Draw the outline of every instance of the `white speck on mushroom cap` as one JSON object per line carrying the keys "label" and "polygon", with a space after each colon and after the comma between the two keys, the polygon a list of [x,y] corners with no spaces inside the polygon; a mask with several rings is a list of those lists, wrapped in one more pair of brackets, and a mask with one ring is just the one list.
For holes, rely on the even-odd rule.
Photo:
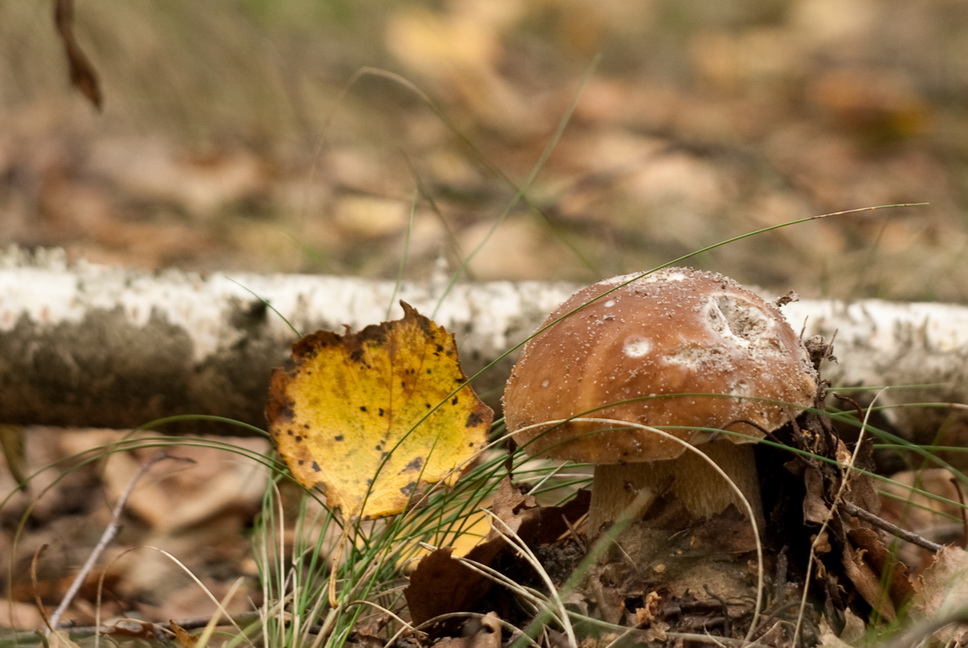
{"label": "white speck on mushroom cap", "polygon": [[635,336],[631,336],[625,340],[623,348],[625,355],[635,358],[644,356],[648,353],[652,346],[651,342],[647,337]]}
{"label": "white speck on mushroom cap", "polygon": [[[681,426],[687,429],[668,431],[691,443],[702,443],[710,434],[693,428],[721,428],[756,436],[779,427],[814,402],[817,380],[802,343],[776,308],[723,275],[684,268],[671,268],[644,275],[623,275],[580,290],[547,319],[542,328],[572,310],[579,309],[530,340],[509,379],[504,399],[506,424],[512,433],[528,426],[537,426],[514,437],[532,454],[600,463],[611,463],[672,458],[682,453],[682,446],[649,432],[623,426],[574,421],[555,427],[541,427],[541,422],[586,415],[656,426]],[[764,405],[763,398],[786,402],[791,406]]]}

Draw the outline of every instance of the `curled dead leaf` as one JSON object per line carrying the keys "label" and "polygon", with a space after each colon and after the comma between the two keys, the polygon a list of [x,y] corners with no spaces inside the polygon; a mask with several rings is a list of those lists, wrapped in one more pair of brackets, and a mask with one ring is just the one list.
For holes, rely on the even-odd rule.
{"label": "curled dead leaf", "polygon": [[911,608],[911,619],[937,622],[948,620],[949,624],[936,629],[933,636],[940,644],[962,646],[968,642],[968,615],[965,608],[968,597],[968,552],[958,547],[945,547],[936,556],[934,561],[921,575],[919,579],[920,590],[913,598]]}
{"label": "curled dead leaf", "polygon": [[[492,580],[455,557],[451,548],[441,548],[422,558],[410,577],[410,582],[404,592],[413,623],[420,624],[442,614],[474,611],[494,585]],[[552,543],[587,513],[589,498],[587,492],[583,492],[562,506],[541,507],[509,479],[504,479],[494,497],[493,513],[501,522],[500,528],[506,533],[514,533],[527,545],[532,548]],[[513,549],[499,533],[491,532],[486,541],[476,546],[467,553],[465,560],[495,568],[501,557]]]}

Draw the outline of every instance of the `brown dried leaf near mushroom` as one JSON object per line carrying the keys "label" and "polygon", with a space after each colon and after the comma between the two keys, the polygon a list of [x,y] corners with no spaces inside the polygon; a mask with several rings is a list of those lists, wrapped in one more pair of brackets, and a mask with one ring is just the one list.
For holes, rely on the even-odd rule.
{"label": "brown dried leaf near mushroom", "polygon": [[[794,419],[803,409],[815,405],[818,379],[804,346],[777,308],[732,280],[718,274],[683,268],[669,268],[641,276],[629,275],[609,279],[579,291],[552,313],[525,347],[508,383],[504,397],[505,423],[519,445],[530,455],[596,464],[589,527],[592,534],[624,512],[635,517],[650,501],[649,493],[668,492],[696,516],[708,516],[740,502],[736,494],[708,463],[682,444],[641,426],[657,427],[699,449],[728,475],[752,506],[756,518],[762,515],[751,443]],[[635,501],[640,511],[625,511]]]}

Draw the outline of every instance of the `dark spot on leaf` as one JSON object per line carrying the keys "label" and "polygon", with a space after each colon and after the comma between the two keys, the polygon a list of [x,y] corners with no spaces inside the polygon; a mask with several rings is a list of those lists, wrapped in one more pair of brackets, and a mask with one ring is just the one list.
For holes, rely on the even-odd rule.
{"label": "dark spot on leaf", "polygon": [[298,435],[296,435],[294,439],[296,443],[302,442],[303,438],[302,436]]}
{"label": "dark spot on leaf", "polygon": [[404,472],[409,471],[418,471],[422,468],[424,460],[422,457],[416,457],[407,464],[404,469]]}
{"label": "dark spot on leaf", "polygon": [[334,440],[338,442],[342,442],[344,439],[344,435],[336,435],[335,437],[334,435]]}
{"label": "dark spot on leaf", "polygon": [[451,401],[451,405],[454,406],[456,406],[457,405],[459,400],[457,396],[455,396]]}
{"label": "dark spot on leaf", "polygon": [[321,468],[320,467],[315,460],[312,464],[312,469],[316,472],[321,472]]}
{"label": "dark spot on leaf", "polygon": [[431,409],[431,404],[429,403],[425,403],[426,410],[427,409]]}
{"label": "dark spot on leaf", "polygon": [[274,408],[272,401],[270,401],[268,414],[270,419],[280,422],[285,422],[292,421],[294,418],[293,402],[291,400],[283,404],[277,403],[276,402]]}
{"label": "dark spot on leaf", "polygon": [[483,417],[479,413],[475,412],[471,412],[468,416],[466,422],[466,427],[471,428],[479,426],[483,421]]}
{"label": "dark spot on leaf", "polygon": [[363,362],[364,354],[362,347],[354,350],[350,354],[350,359],[355,362],[359,363]]}
{"label": "dark spot on leaf", "polygon": [[367,408],[364,404],[363,406],[360,406],[359,408],[361,412],[367,412]]}
{"label": "dark spot on leaf", "polygon": [[378,413],[379,416],[384,416],[385,412],[386,411],[382,408],[379,408]]}
{"label": "dark spot on leaf", "polygon": [[405,486],[400,489],[400,492],[408,496],[412,495],[416,489],[418,482],[414,481],[409,483]]}

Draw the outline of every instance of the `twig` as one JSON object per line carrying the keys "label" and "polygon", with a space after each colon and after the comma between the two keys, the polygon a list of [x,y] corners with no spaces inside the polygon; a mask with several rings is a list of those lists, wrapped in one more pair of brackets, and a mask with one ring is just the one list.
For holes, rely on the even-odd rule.
{"label": "twig", "polygon": [[[165,624],[128,618],[122,618],[113,623],[87,626],[71,626],[69,630],[71,638],[83,638],[98,635],[106,635],[130,638],[137,638],[152,639],[162,634],[170,632]],[[256,622],[261,619],[258,611],[240,613],[226,619],[225,625],[234,624],[247,624]],[[187,630],[194,630],[204,628],[211,623],[211,617],[201,617],[181,621],[175,620],[175,624]]]}
{"label": "twig", "polygon": [[842,501],[840,504],[848,514],[861,518],[879,528],[901,539],[934,552],[937,552],[944,548],[944,545],[938,544],[910,531],[903,529],[888,521],[870,512],[847,501]]}
{"label": "twig", "polygon": [[127,501],[131,494],[137,482],[153,465],[165,459],[178,459],[164,453],[160,453],[141,465],[136,473],[129,481],[125,489],[118,499],[112,511],[111,520],[83,566],[76,576],[67,592],[58,607],[50,617],[49,623],[48,634],[58,626],[60,619],[70,605],[99,558],[120,531],[120,518]]}
{"label": "twig", "polygon": [[45,611],[39,591],[37,573],[37,567],[41,557],[49,545],[43,543],[35,552],[31,562],[30,573],[32,586],[34,594],[35,603],[45,624],[49,630],[53,629],[50,620]]}
{"label": "twig", "polygon": [[959,512],[961,517],[962,533],[960,540],[962,548],[968,547],[968,517],[966,517],[965,496],[958,480],[952,476],[950,482],[956,490],[960,504]]}

